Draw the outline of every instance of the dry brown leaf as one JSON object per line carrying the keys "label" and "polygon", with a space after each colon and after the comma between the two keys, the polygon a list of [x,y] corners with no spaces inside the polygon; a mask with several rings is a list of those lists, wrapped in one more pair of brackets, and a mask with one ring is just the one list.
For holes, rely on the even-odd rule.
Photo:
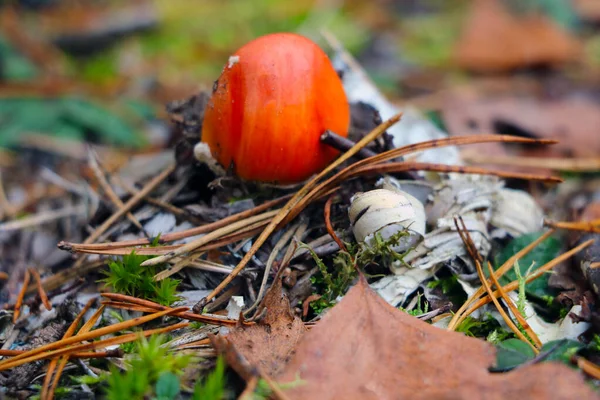
{"label": "dry brown leaf", "polygon": [[495,350],[489,343],[432,326],[392,307],[370,289],[362,278],[335,307],[309,332],[300,341],[296,353],[278,379],[279,384],[296,382],[293,388],[285,389],[290,399],[475,399],[509,399],[516,398],[539,399],[590,399],[597,398],[578,373],[561,364],[545,363],[523,367],[511,373],[493,374],[487,371],[495,362]]}
{"label": "dry brown leaf", "polygon": [[590,21],[596,22],[600,21],[600,2],[597,0],[573,0],[573,6],[581,18],[585,20]]}
{"label": "dry brown leaf", "polygon": [[545,17],[536,15],[518,18],[510,14],[498,0],[477,0],[473,2],[471,11],[455,50],[455,60],[460,67],[473,71],[484,72],[498,72],[538,65],[554,65],[576,60],[581,51],[580,45],[577,40],[564,31],[557,25]]}
{"label": "dry brown leaf", "polygon": [[225,338],[229,346],[222,346],[223,348],[232,347],[252,365],[259,366],[260,370],[272,376],[280,373],[287,362],[293,354],[299,340],[306,330],[303,322],[292,314],[288,298],[282,291],[281,279],[277,279],[265,296],[264,305],[266,309],[266,315],[256,325],[236,327]]}
{"label": "dry brown leaf", "polygon": [[[556,139],[559,143],[552,146],[545,146],[535,149],[530,147],[516,155],[568,157],[596,157],[600,152],[600,139],[596,127],[600,126],[600,105],[584,99],[571,99],[548,101],[542,101],[534,98],[512,97],[486,97],[471,93],[455,91],[445,99],[442,112],[444,122],[450,134],[457,135],[500,133],[517,133],[513,130],[519,130],[535,138]],[[503,155],[502,145],[492,144],[471,146],[464,152],[476,151],[478,155]]]}

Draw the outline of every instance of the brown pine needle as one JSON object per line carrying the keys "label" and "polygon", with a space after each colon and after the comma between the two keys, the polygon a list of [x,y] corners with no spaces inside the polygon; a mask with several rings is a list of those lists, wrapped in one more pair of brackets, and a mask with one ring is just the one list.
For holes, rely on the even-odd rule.
{"label": "brown pine needle", "polygon": [[36,283],[37,290],[41,300],[47,310],[51,310],[52,306],[42,285],[41,278],[38,271],[34,268],[29,268],[30,272],[33,276]]}
{"label": "brown pine needle", "polygon": [[[7,370],[25,364],[63,355],[69,355],[87,350],[103,348],[120,344],[134,341],[138,339],[142,336],[146,337],[155,334],[160,334],[189,326],[189,322],[181,322],[176,324],[165,327],[113,337],[107,339],[95,341],[88,343],[84,343],[69,347],[57,348],[47,352],[38,353],[32,356],[28,355],[32,351],[27,351],[16,357],[8,360],[7,364],[11,364],[8,366],[1,365],[0,370]],[[19,359],[12,363],[16,358],[25,355],[27,356]]]}
{"label": "brown pine needle", "polygon": [[[290,199],[292,195],[287,195],[264,203],[256,207],[230,216],[208,224],[178,232],[173,232],[162,235],[159,240],[161,244],[186,238],[213,231],[222,227],[258,214],[283,202]],[[140,246],[150,244],[149,240],[145,238],[137,239],[118,242],[90,244],[80,244],[61,241],[58,245],[59,248],[71,251],[92,250],[103,250],[114,249],[124,247]]]}
{"label": "brown pine needle", "polygon": [[178,346],[177,348],[180,349],[184,349],[193,348],[197,347],[210,345],[211,343],[209,338],[205,338],[205,339],[198,340],[193,342],[186,343]]}
{"label": "brown pine needle", "polygon": [[337,243],[340,250],[347,252],[345,244],[340,240],[332,226],[330,217],[331,213],[331,206],[335,195],[331,195],[326,202],[324,206],[324,217],[326,229],[331,238]]}
{"label": "brown pine needle", "polygon": [[492,267],[489,261],[487,264],[489,273],[492,280],[494,284],[499,292],[501,297],[512,312],[517,321],[525,331],[534,344],[538,350],[541,349],[542,345],[541,341],[537,335],[529,325],[521,314],[517,307],[512,300],[508,295],[498,280]]}
{"label": "brown pine needle", "polygon": [[168,261],[173,258],[195,250],[208,243],[225,235],[233,233],[240,229],[252,224],[259,222],[277,215],[278,211],[274,210],[236,222],[213,231],[180,247],[161,256],[144,261],[141,265],[144,266],[151,266],[160,264]]}
{"label": "brown pine needle", "polygon": [[[525,278],[526,284],[536,279],[562,262],[592,244],[595,240],[591,239],[568,251],[558,257],[540,267],[534,272],[526,277]],[[488,304],[491,301],[489,295],[476,301],[466,312],[459,316],[455,324],[455,326],[459,325],[469,315],[484,305]],[[518,289],[520,281],[516,280],[502,287],[507,293],[514,290]],[[500,292],[497,290],[492,293],[495,297],[499,296]]]}
{"label": "brown pine needle", "polygon": [[[542,144],[555,144],[556,140],[534,139],[530,139],[521,137],[505,135],[479,135],[477,136],[466,136],[452,137],[427,141],[405,146],[387,151],[368,158],[357,161],[318,185],[300,200],[286,221],[289,221],[289,217],[293,218],[312,201],[317,197],[322,195],[324,191],[333,189],[332,187],[347,179],[361,169],[376,165],[384,165],[382,163],[404,155],[429,149],[455,145],[455,146],[482,143],[496,142],[517,143]],[[402,165],[406,163],[399,163],[398,167],[393,167],[400,171],[413,169]],[[542,180],[549,179],[554,182],[561,178],[549,177],[544,176]],[[518,177],[525,178],[532,175],[523,174]],[[432,165],[423,163],[421,166],[426,167]],[[533,175],[534,177],[541,178],[541,176]],[[439,169],[449,168],[444,166]]]}
{"label": "brown pine needle", "polygon": [[119,219],[125,215],[147,195],[150,193],[172,173],[176,170],[176,165],[171,165],[145,185],[140,192],[130,198],[127,202],[108,218],[97,228],[93,232],[83,243],[89,244],[95,241]]}
{"label": "brown pine needle", "polygon": [[558,171],[589,172],[594,172],[600,170],[600,158],[557,158],[535,157],[503,156],[496,156],[472,154],[463,154],[463,160],[467,162],[481,164],[492,164],[506,166],[547,169]]}
{"label": "brown pine needle", "polygon": [[415,171],[428,171],[448,173],[475,174],[496,176],[507,179],[509,178],[526,180],[539,181],[550,183],[559,183],[563,181],[561,178],[552,176],[526,173],[499,171],[476,167],[426,163],[410,162],[389,162],[391,163],[370,165],[363,166],[353,171],[349,174],[348,178],[371,174],[377,174],[394,172]]}
{"label": "brown pine needle", "polygon": [[[517,260],[525,256],[542,242],[552,235],[556,231],[552,229],[546,232],[537,239],[512,256],[501,266],[497,269],[495,274],[498,279],[504,275],[509,270],[513,267]],[[454,330],[458,324],[459,319],[471,304],[484,294],[485,290],[482,285],[473,295],[471,295],[468,299],[453,316],[448,326],[448,330]]]}
{"label": "brown pine needle", "polygon": [[[492,296],[492,288],[485,277],[482,266],[477,255],[473,254],[471,256],[475,263],[478,275],[483,286],[488,294],[505,322],[517,337],[528,344],[536,354],[540,351],[527,339],[510,318],[499,303],[496,297]],[[458,232],[469,252],[476,247],[475,246],[461,218],[462,227],[458,224],[458,218],[454,217],[454,222]]]}
{"label": "brown pine needle", "polygon": [[600,366],[589,361],[582,357],[576,357],[576,362],[578,367],[587,374],[597,380],[599,380],[600,378]]}
{"label": "brown pine needle", "polygon": [[[82,335],[67,338],[32,349],[24,353],[9,360],[0,361],[0,371],[24,364],[20,360],[27,359],[36,360],[36,356],[40,355],[40,353],[49,352],[44,354],[44,356],[48,354],[53,350],[59,348],[63,348],[69,345],[87,340],[94,339],[105,335],[114,333],[134,327],[167,315],[184,311],[188,309],[187,307],[180,307],[169,309],[145,316],[136,318],[109,326],[100,328]],[[49,357],[43,357],[39,359],[48,358]]]}
{"label": "brown pine needle", "polygon": [[[150,301],[126,295],[115,293],[102,293],[102,296],[114,301],[116,306],[120,303],[125,306],[136,305],[150,309],[156,310],[166,310],[171,308]],[[198,314],[182,311],[171,314],[174,316],[192,321],[196,321],[221,326],[234,326],[238,324],[238,320],[230,319],[213,315]],[[252,322],[244,321],[243,325],[252,325]]]}
{"label": "brown pine needle", "polygon": [[[88,164],[90,167],[96,178],[96,180],[111,202],[118,208],[124,207],[124,204],[114,191],[110,184],[106,178],[105,173],[98,162],[95,152],[88,148]],[[144,232],[144,228],[131,212],[128,211],[125,215],[139,230],[139,231]]]}
{"label": "brown pine needle", "polygon": [[545,221],[545,225],[552,227],[556,229],[561,229],[579,231],[594,233],[600,233],[600,224],[598,221],[582,222],[584,221],[578,222],[565,222]]}
{"label": "brown pine needle", "polygon": [[[48,366],[43,384],[42,385],[40,397],[42,399],[46,399],[51,398],[51,394],[49,398],[49,394],[52,386],[51,381],[59,358],[53,358]],[[70,325],[67,330],[63,336],[63,339],[67,338],[72,336],[86,312],[89,310],[96,300],[95,298],[89,300],[83,308]]]}
{"label": "brown pine needle", "polygon": [[[98,352],[80,352],[74,353],[69,356],[71,358],[85,359],[96,358],[118,358],[122,357],[122,351],[108,350],[110,351]],[[23,354],[27,350],[6,350],[0,349],[0,357],[12,357]]]}
{"label": "brown pine needle", "polygon": [[[52,400],[53,398],[61,376],[64,369],[68,362],[70,357],[68,355],[60,357],[56,371],[54,375],[54,379],[48,393],[47,400]],[[89,332],[96,323],[102,314],[104,310],[104,306],[100,306],[93,315],[82,327],[76,335],[80,335]],[[82,316],[85,314],[85,311],[79,314]],[[42,394],[41,398],[46,399]],[[76,330],[77,325],[74,325]],[[53,362],[56,358],[52,360]],[[45,387],[43,385],[43,390]]]}
{"label": "brown pine needle", "polygon": [[114,301],[102,301],[102,305],[113,308],[117,309],[121,309],[134,312],[138,312],[151,313],[156,311],[155,309],[147,307],[126,303]]}
{"label": "brown pine needle", "polygon": [[21,288],[17,297],[14,309],[13,319],[13,323],[16,323],[20,314],[20,311],[25,294],[30,281],[30,273],[29,269],[26,269],[24,277],[23,284]]}

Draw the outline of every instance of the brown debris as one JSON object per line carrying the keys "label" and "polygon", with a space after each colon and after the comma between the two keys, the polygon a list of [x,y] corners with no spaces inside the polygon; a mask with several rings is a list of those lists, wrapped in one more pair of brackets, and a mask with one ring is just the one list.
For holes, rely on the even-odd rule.
{"label": "brown debris", "polygon": [[487,156],[515,155],[545,157],[596,157],[600,152],[600,136],[595,132],[595,127],[600,125],[600,105],[584,100],[562,100],[544,101],[533,98],[513,97],[486,97],[464,92],[455,92],[447,97],[443,109],[443,118],[449,133],[453,135],[486,134],[492,133],[505,134],[517,130],[530,137],[552,139],[560,141],[552,146],[517,148],[494,143],[478,144],[462,150],[467,159],[470,153],[478,157]]}
{"label": "brown debris", "polygon": [[254,325],[234,328],[226,337],[227,345],[234,348],[252,365],[257,366],[268,375],[276,375],[282,371],[286,363],[292,356],[299,340],[306,330],[301,320],[292,314],[287,296],[283,294],[281,280],[277,279],[267,293],[263,304],[267,311],[265,317]]}
{"label": "brown debris", "polygon": [[504,72],[520,68],[542,65],[557,65],[576,60],[581,51],[579,43],[557,25],[545,17],[537,15],[518,17],[511,15],[498,0],[475,0],[473,4],[470,14],[466,21],[463,32],[454,53],[456,63],[462,68],[478,72]]}
{"label": "brown debris", "polygon": [[466,399],[476,398],[497,399],[518,398],[571,399],[591,399],[596,397],[579,374],[560,364],[545,363],[527,366],[510,373],[494,374],[487,371],[495,362],[494,348],[489,343],[437,328],[392,307],[371,290],[362,278],[348,293],[300,342],[295,355],[278,379],[279,383],[303,381],[285,392],[292,399],[317,398],[321,399],[342,398],[381,399],[385,398],[438,399]]}
{"label": "brown debris", "polygon": [[596,0],[573,0],[573,6],[576,11],[582,19],[593,22],[600,22],[600,3]]}

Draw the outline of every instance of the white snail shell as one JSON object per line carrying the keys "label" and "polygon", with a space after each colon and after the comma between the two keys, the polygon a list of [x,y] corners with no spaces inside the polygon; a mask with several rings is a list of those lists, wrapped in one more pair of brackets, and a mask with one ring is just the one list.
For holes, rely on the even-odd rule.
{"label": "white snail shell", "polygon": [[425,232],[425,223],[426,217],[423,204],[417,199],[405,192],[398,190],[377,189],[357,194],[351,199],[351,205],[349,211],[349,217],[355,238],[359,242],[370,245],[376,233],[380,234],[382,239],[386,240],[398,232],[406,230],[410,234],[401,238],[399,244],[392,249],[398,252],[403,252],[416,245],[421,241]]}

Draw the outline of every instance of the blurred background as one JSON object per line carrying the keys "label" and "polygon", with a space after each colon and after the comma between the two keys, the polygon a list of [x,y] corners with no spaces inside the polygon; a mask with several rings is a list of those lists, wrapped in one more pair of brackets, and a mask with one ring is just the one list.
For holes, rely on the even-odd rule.
{"label": "blurred background", "polygon": [[[333,34],[357,59],[381,91],[397,105],[412,104],[449,134],[503,133],[560,138],[564,144],[554,148],[551,154],[572,157],[594,157],[600,149],[598,94],[600,78],[600,0],[369,0],[304,0],[150,1],[0,0],[0,166],[13,166],[19,149],[38,147],[77,153],[79,141],[142,150],[160,149],[173,142],[166,121],[165,104],[183,99],[211,87],[229,55],[246,42],[261,35],[281,31],[299,32],[318,42],[327,51],[331,51],[320,32],[324,29]],[[504,154],[506,150],[494,146],[489,152]]]}

